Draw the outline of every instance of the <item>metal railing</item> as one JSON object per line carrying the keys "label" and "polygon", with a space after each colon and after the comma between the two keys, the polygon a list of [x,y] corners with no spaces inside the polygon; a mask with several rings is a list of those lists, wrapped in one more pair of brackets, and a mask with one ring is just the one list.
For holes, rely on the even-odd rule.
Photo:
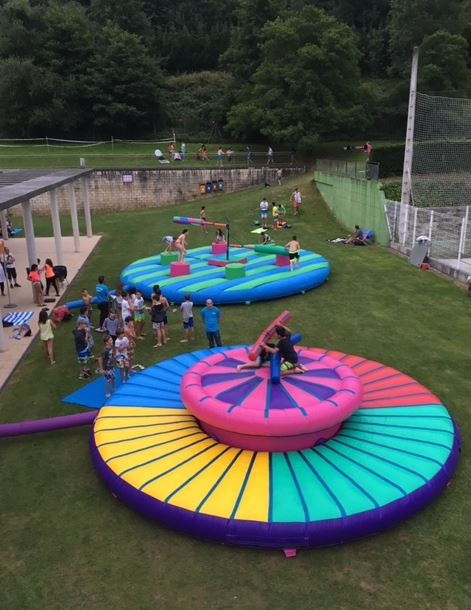
{"label": "metal railing", "polygon": [[316,159],[316,170],[336,175],[341,176],[359,179],[375,180],[376,182],[379,178],[379,163],[374,163],[366,161],[328,160],[330,159]]}

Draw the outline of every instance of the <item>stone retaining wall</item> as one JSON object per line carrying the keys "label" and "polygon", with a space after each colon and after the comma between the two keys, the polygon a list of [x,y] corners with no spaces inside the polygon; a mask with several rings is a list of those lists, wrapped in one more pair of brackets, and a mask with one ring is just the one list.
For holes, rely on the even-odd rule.
{"label": "stone retaining wall", "polygon": [[[269,183],[276,183],[275,168],[239,168],[223,169],[192,169],[158,170],[153,169],[131,170],[95,170],[89,177],[89,194],[91,211],[101,213],[159,207],[173,205],[183,201],[202,200],[220,195],[225,192],[231,192],[257,185],[263,185],[266,179]],[[34,215],[49,215],[49,193],[31,199]],[[61,213],[69,214],[68,187],[58,189],[58,199]],[[209,182],[213,185],[222,185],[222,190],[205,194],[200,194],[200,186]],[[302,167],[283,168],[283,176],[303,173],[306,169]],[[76,182],[75,187],[76,199],[79,211],[83,207],[80,183]],[[21,214],[21,207],[17,206],[11,209],[13,214]]]}

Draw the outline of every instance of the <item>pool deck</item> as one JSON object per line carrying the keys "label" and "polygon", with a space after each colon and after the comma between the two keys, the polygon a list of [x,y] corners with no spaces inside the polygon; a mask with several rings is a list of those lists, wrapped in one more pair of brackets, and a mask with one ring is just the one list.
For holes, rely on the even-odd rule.
{"label": "pool deck", "polygon": [[[4,242],[16,259],[15,264],[18,276],[19,288],[10,289],[11,302],[17,304],[15,308],[4,307],[9,303],[7,287],[5,284],[5,297],[0,296],[0,312],[1,318],[10,313],[26,311],[31,311],[35,314],[28,323],[33,331],[32,337],[28,338],[24,337],[18,340],[11,338],[13,331],[12,327],[0,328],[0,332],[3,332],[6,351],[0,351],[0,391],[7,382],[9,378],[29,348],[38,331],[38,315],[40,308],[34,304],[32,296],[32,288],[30,283],[26,278],[27,257],[26,242],[25,238],[14,238]],[[72,281],[80,270],[100,240],[100,236],[80,237],[80,252],[74,252],[74,241],[72,236],[65,236],[62,240],[64,263],[67,268],[67,279],[61,291],[61,301],[73,300],[67,293],[68,283]],[[36,238],[37,255],[43,263],[46,257],[50,257],[54,260],[55,249],[54,238]],[[46,305],[51,309],[56,305],[58,301]]]}

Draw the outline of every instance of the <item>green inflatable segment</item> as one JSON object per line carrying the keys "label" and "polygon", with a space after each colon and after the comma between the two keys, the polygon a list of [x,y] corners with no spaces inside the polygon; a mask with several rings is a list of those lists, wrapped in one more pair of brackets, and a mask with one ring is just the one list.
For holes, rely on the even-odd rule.
{"label": "green inflatable segment", "polygon": [[296,474],[296,479],[301,490],[306,508],[308,513],[309,521],[339,518],[342,516],[340,508],[328,491],[316,473],[305,459],[302,452],[294,452],[287,455],[292,468]]}
{"label": "green inflatable segment", "polygon": [[[249,290],[264,285],[264,284],[273,282],[274,278],[273,273],[247,282],[242,282],[234,286],[228,288],[227,292],[238,290],[242,288]],[[289,271],[276,274],[276,281],[292,278],[297,274],[308,273],[317,269],[328,268],[328,263],[317,263],[317,264],[300,267],[300,268],[293,271]]]}
{"label": "green inflatable segment", "polygon": [[285,454],[275,453],[270,455],[270,461],[272,477],[271,494],[271,517],[273,522],[305,522],[306,518],[302,503]]}

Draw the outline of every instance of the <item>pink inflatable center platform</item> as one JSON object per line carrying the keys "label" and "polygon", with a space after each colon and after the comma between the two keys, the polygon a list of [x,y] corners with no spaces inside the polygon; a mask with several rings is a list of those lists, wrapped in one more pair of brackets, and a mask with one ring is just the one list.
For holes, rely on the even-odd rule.
{"label": "pink inflatable center platform", "polygon": [[186,372],[181,381],[181,397],[185,406],[199,421],[202,428],[220,442],[236,447],[258,451],[290,451],[304,449],[326,441],[337,433],[341,425],[360,405],[363,396],[362,383],[350,367],[320,351],[297,348],[299,361],[306,369],[305,373],[283,376],[279,384],[270,383],[269,367],[235,370],[235,366],[249,362],[247,349],[243,349],[221,352],[199,361]]}

